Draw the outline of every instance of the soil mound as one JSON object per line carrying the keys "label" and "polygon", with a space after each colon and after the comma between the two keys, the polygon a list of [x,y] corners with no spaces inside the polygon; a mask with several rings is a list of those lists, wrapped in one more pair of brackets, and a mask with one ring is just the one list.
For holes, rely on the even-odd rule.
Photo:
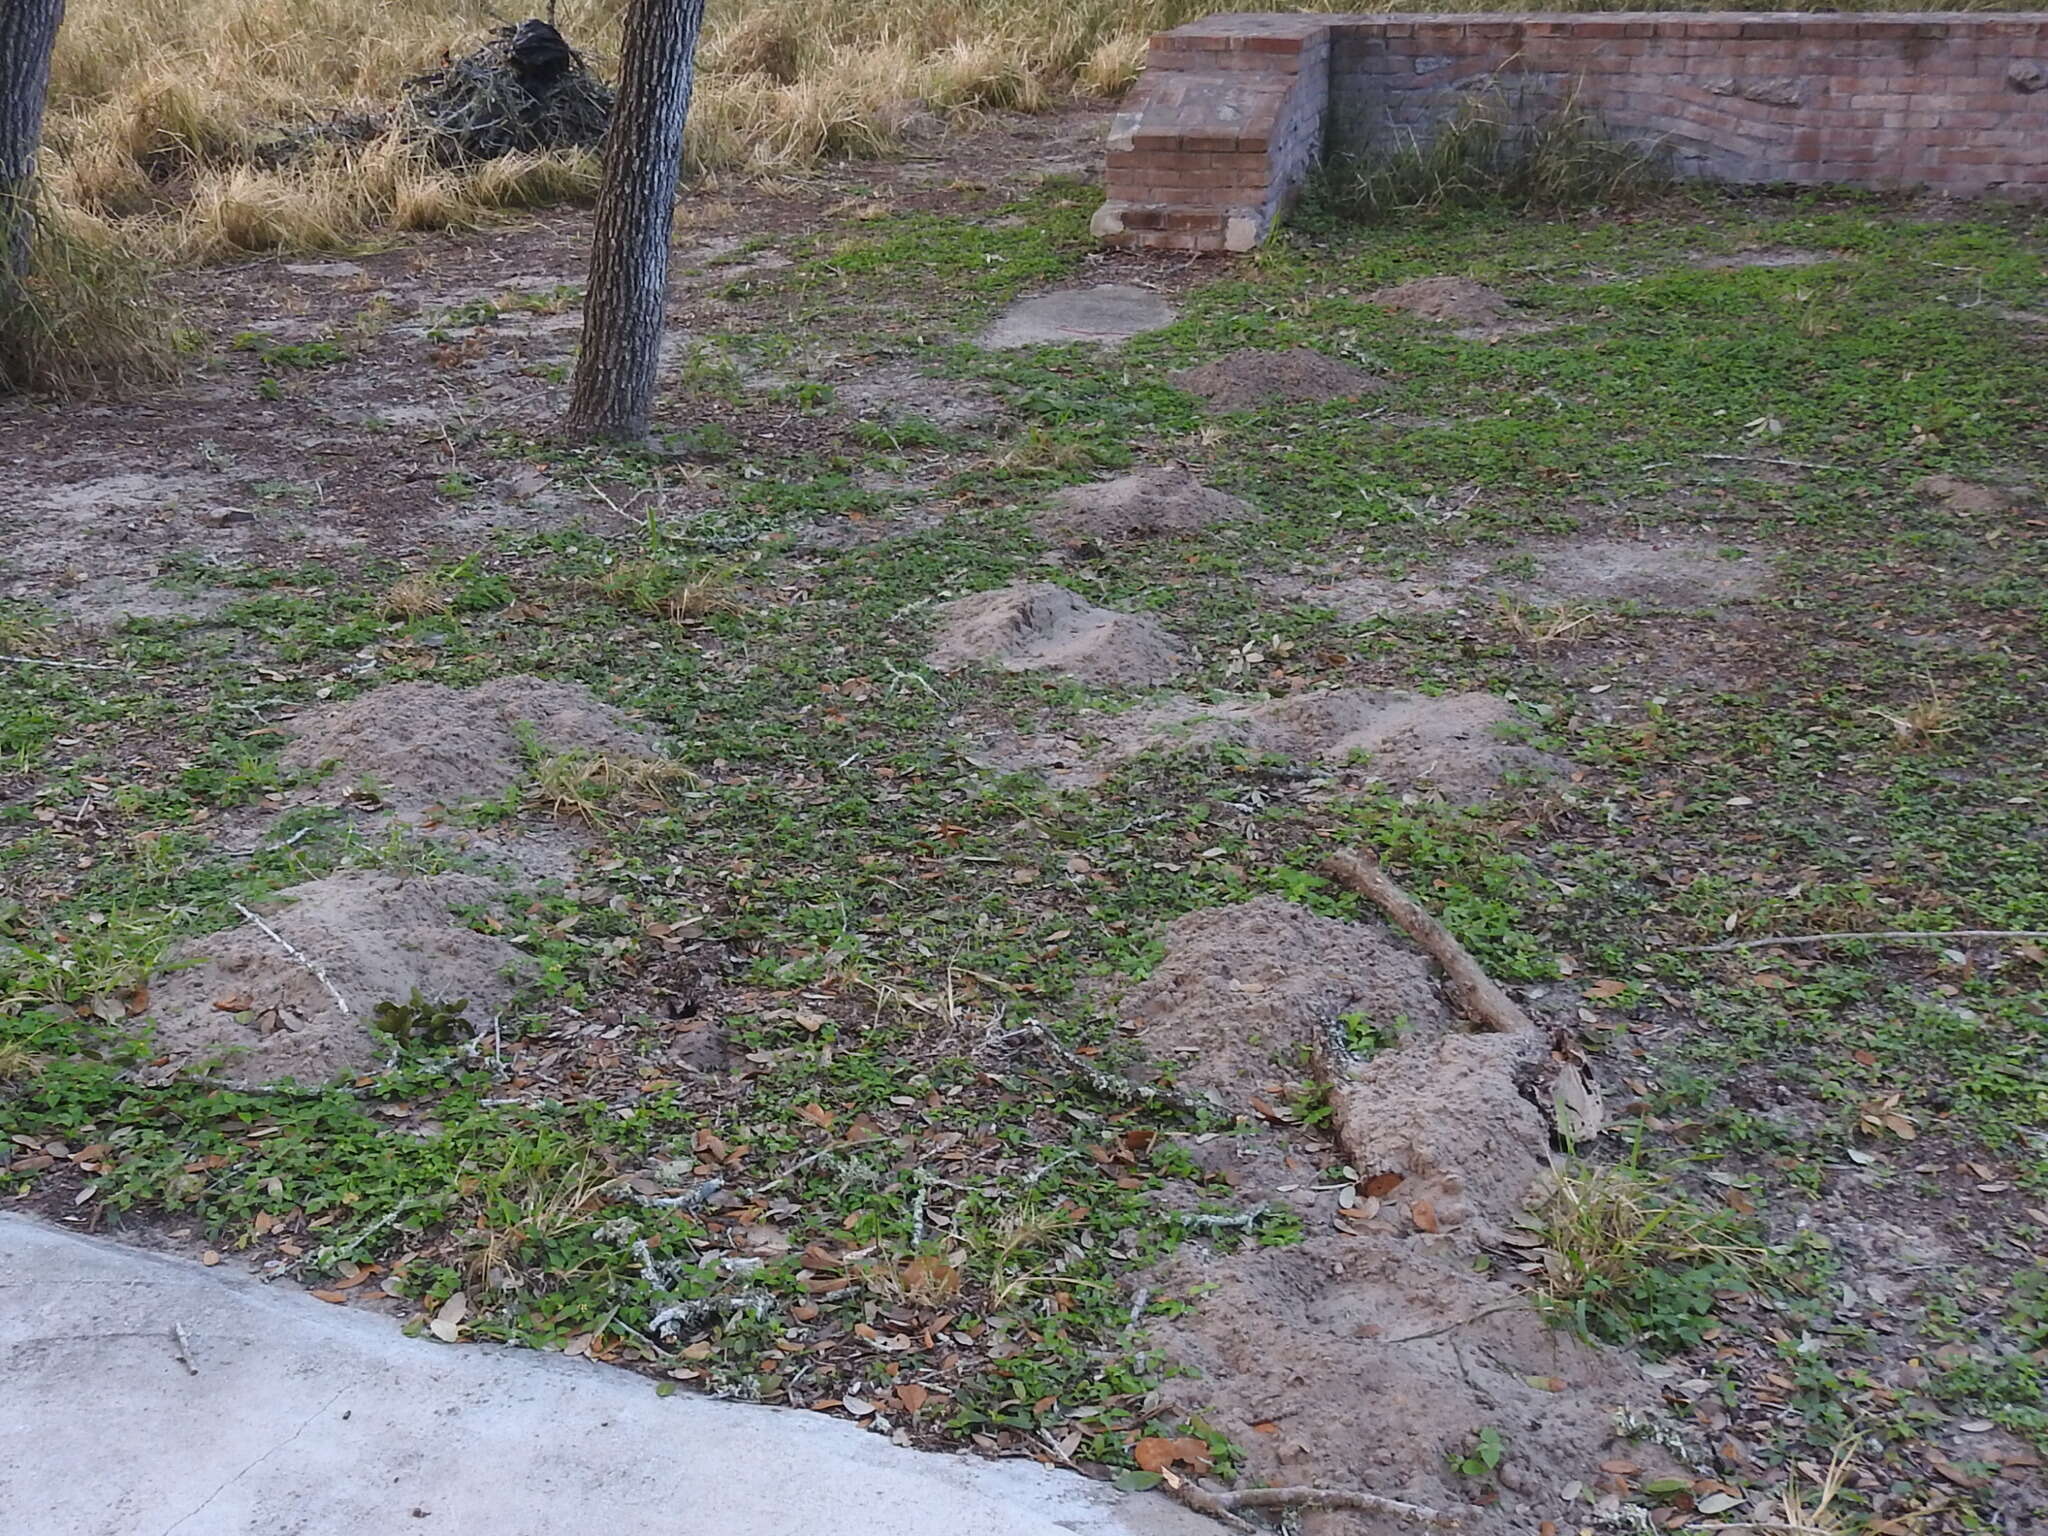
{"label": "soil mound", "polygon": [[1473,328],[1495,328],[1514,319],[1513,305],[1500,293],[1471,279],[1454,276],[1429,276],[1382,288],[1369,295],[1370,302],[1383,308],[1407,312],[1438,323]]}
{"label": "soil mound", "polygon": [[1117,686],[1147,686],[1164,682],[1180,669],[1184,655],[1178,642],[1152,619],[1097,607],[1059,585],[1043,582],[1008,586],[955,600],[939,610],[942,622],[927,660],[942,671],[983,663],[1012,671],[1051,671],[1094,683]]}
{"label": "soil mound", "polygon": [[1172,374],[1175,386],[1222,411],[1254,410],[1281,403],[1316,403],[1355,398],[1385,390],[1387,383],[1358,367],[1307,348],[1280,351],[1244,349],[1210,363]]}
{"label": "soil mound", "polygon": [[1177,919],[1164,933],[1166,954],[1151,976],[1125,997],[1122,1010],[1154,1058],[1175,1063],[1175,1078],[1184,1088],[1212,1092],[1231,1110],[1250,1111],[1252,1095],[1269,1096],[1306,1075],[1306,1053],[1322,1052],[1344,1037],[1344,1019],[1354,1015],[1384,1038],[1435,1038],[1455,1027],[1430,973],[1430,962],[1383,928],[1338,922],[1269,895],[1235,906],[1197,911]]}
{"label": "soil mound", "polygon": [[1402,788],[1433,790],[1450,800],[1468,804],[1488,798],[1510,775],[1544,779],[1567,775],[1571,765],[1554,756],[1503,738],[1502,729],[1520,722],[1514,707],[1499,696],[1475,693],[1436,697],[1382,690],[1339,690],[1266,701],[1247,699],[1212,704],[1182,697],[1156,708],[1088,718],[1089,743],[1064,736],[1033,736],[992,743],[979,761],[1005,771],[1039,771],[1060,788],[1098,784],[1116,765],[1151,749],[1176,746],[1228,745],[1304,763],[1343,766],[1361,758],[1372,777]]}
{"label": "soil mound", "polygon": [[1914,490],[1925,499],[1937,502],[1947,511],[1962,515],[1994,514],[2008,511],[2019,504],[2020,497],[2005,487],[1968,481],[1951,475],[1938,474],[1924,477],[1915,483]]}
{"label": "soil mound", "polygon": [[1221,523],[1241,521],[1252,515],[1251,506],[1242,499],[1208,487],[1179,465],[1144,470],[1088,485],[1065,488],[1054,497],[1054,505],[1034,521],[1041,535],[1073,541],[1092,539],[1111,542],[1144,536],[1195,531]]}
{"label": "soil mound", "polygon": [[407,1002],[415,991],[430,1001],[467,1000],[467,1018],[479,1028],[508,1002],[533,963],[510,942],[473,931],[452,914],[453,907],[489,905],[499,889],[487,881],[458,875],[411,878],[347,872],[280,892],[281,909],[262,918],[273,934],[252,922],[179,945],[150,989],[155,1046],[171,1067],[194,1066],[225,1055],[222,1080],[249,1085],[291,1077],[307,1084],[378,1066],[390,1050],[368,1027],[378,1002]]}
{"label": "soil mound", "polygon": [[[1194,1375],[1170,1376],[1159,1391],[1161,1415],[1199,1418],[1246,1450],[1243,1482],[1357,1488],[1455,1513],[1478,1536],[1525,1536],[1553,1518],[1561,1530],[1578,1531],[1589,1511],[1558,1496],[1566,1482],[1598,1483],[1602,1462],[1619,1457],[1653,1470],[1669,1465],[1657,1448],[1619,1440],[1616,1425],[1622,1412],[1649,1420],[1661,1403],[1627,1358],[1585,1345],[1512,1300],[1507,1288],[1472,1272],[1471,1259],[1438,1240],[1324,1235],[1287,1248],[1251,1248],[1225,1259],[1185,1247],[1153,1272],[1152,1282],[1163,1295],[1201,1294],[1196,1308],[1153,1327],[1152,1342]],[[1481,1509],[1465,1504],[1473,1489],[1448,1464],[1490,1426],[1505,1444],[1498,1500]],[[1303,1514],[1302,1536],[1392,1536],[1420,1528],[1332,1510]]]}
{"label": "soil mound", "polygon": [[[1623,1453],[1636,1464],[1666,1465],[1656,1450],[1615,1444],[1617,1411],[1651,1419],[1661,1400],[1632,1363],[1551,1328],[1507,1286],[1475,1270],[1479,1247],[1518,1217],[1544,1169],[1548,1138],[1544,1119],[1519,1088],[1547,1054],[1542,1035],[1467,1034],[1438,991],[1427,960],[1384,926],[1340,923],[1271,897],[1182,917],[1165,931],[1166,954],[1154,975],[1126,996],[1121,1010],[1155,1054],[1192,1057],[1178,1077],[1241,1107],[1275,1080],[1315,1075],[1328,1083],[1338,1150],[1359,1180],[1334,1236],[1220,1257],[1190,1243],[1147,1277],[1162,1293],[1196,1299],[1193,1308],[1156,1326],[1151,1341],[1193,1374],[1168,1377],[1160,1408],[1222,1430],[1245,1449],[1250,1480],[1368,1490],[1462,1515],[1471,1531],[1520,1534],[1570,1513],[1560,1485],[1598,1480],[1601,1462]],[[1464,1507],[1472,1488],[1448,1467],[1490,1426],[1507,1445],[1499,1500],[1482,1510]],[[1386,1528],[1358,1514],[1307,1514],[1300,1529],[1329,1536],[1380,1536]],[[1238,1200],[1288,1201],[1288,1187],[1257,1188],[1256,1172],[1276,1159],[1242,1161]]]}
{"label": "soil mound", "polygon": [[394,809],[417,810],[433,804],[458,805],[499,796],[525,780],[529,770],[523,727],[546,752],[577,750],[641,758],[660,755],[662,744],[580,686],[515,675],[462,690],[429,682],[400,682],[310,713],[293,722],[294,740],[280,757],[285,767],[303,771],[335,764],[328,784],[368,781]]}

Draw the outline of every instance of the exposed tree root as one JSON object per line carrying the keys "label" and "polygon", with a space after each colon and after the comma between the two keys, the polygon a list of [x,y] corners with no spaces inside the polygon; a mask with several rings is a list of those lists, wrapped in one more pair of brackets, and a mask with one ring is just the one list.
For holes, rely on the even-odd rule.
{"label": "exposed tree root", "polygon": [[1457,938],[1386,873],[1372,853],[1333,853],[1323,861],[1324,870],[1350,890],[1369,899],[1442,966],[1450,999],[1473,1021],[1488,1031],[1502,1033],[1533,1033],[1538,1028],[1526,1013],[1486,974]]}

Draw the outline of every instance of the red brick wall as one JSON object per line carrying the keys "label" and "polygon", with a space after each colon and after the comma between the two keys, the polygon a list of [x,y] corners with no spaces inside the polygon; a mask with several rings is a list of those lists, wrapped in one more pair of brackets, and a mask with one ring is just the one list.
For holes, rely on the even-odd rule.
{"label": "red brick wall", "polygon": [[1487,95],[1527,122],[1574,100],[1611,136],[1656,146],[1680,173],[1744,183],[1827,183],[2038,199],[2048,197],[2048,16],[2001,14],[1753,14],[1727,12],[1518,16],[1288,14],[1216,16],[1154,37],[1147,69],[1111,128],[1107,202],[1095,228],[1109,242],[1172,250],[1247,249],[1264,235],[1326,149],[1372,153],[1423,141],[1475,95]]}

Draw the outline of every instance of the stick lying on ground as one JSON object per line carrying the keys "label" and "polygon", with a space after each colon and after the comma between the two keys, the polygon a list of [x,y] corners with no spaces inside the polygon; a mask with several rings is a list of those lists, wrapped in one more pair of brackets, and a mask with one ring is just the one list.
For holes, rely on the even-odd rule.
{"label": "stick lying on ground", "polygon": [[1375,903],[1443,968],[1451,1000],[1476,1023],[1495,1033],[1535,1032],[1537,1025],[1481,968],[1473,957],[1447,929],[1389,876],[1370,852],[1332,854],[1323,861],[1324,870],[1345,887]]}
{"label": "stick lying on ground", "polygon": [[1253,1488],[1211,1493],[1185,1481],[1171,1488],[1172,1495],[1187,1507],[1218,1520],[1235,1530],[1252,1531],[1259,1529],[1236,1515],[1237,1510],[1280,1508],[1319,1509],[1342,1509],[1385,1515],[1435,1527],[1456,1528],[1459,1519],[1435,1509],[1361,1491],[1307,1487]]}
{"label": "stick lying on ground", "polygon": [[1969,939],[2048,939],[2048,931],[2030,930],[1991,930],[1959,929],[1867,932],[1840,932],[1774,936],[1704,945],[1677,947],[1675,953],[1720,953],[1776,947],[1854,941],[1958,940]]}

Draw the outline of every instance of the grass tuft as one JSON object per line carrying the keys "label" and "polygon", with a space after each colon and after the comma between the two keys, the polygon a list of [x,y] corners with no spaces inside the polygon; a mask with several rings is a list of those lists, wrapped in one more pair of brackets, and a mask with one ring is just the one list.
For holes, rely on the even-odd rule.
{"label": "grass tuft", "polygon": [[1333,164],[1324,174],[1319,201],[1340,216],[1373,222],[1456,209],[1491,207],[1536,214],[1632,206],[1669,189],[1671,179],[1655,152],[1607,137],[1596,117],[1574,99],[1534,124],[1516,125],[1509,105],[1496,96],[1477,96],[1468,101],[1426,144],[1413,140],[1386,153],[1358,156]]}
{"label": "grass tuft", "polygon": [[115,393],[172,375],[178,360],[170,312],[152,295],[150,269],[107,238],[97,220],[61,211],[33,218],[28,276],[18,284],[0,276],[0,392],[40,393],[68,397]]}

